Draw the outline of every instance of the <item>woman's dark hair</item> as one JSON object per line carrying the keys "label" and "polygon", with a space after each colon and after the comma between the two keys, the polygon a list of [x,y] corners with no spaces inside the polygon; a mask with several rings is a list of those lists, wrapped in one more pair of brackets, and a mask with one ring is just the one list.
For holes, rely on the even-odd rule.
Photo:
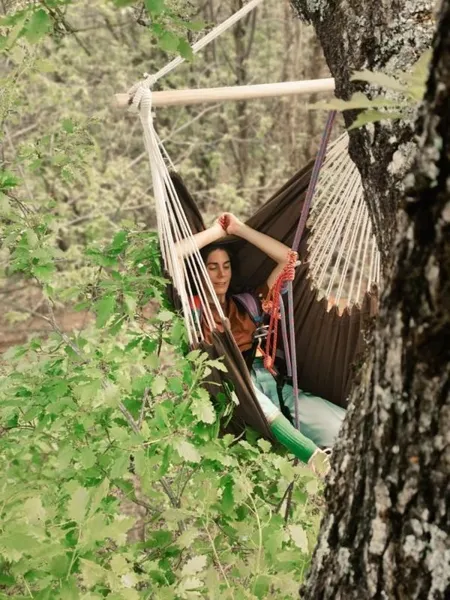
{"label": "woman's dark hair", "polygon": [[222,250],[227,253],[228,257],[229,257],[232,271],[232,276],[229,288],[228,287],[227,296],[232,295],[239,292],[238,291],[234,283],[236,281],[238,273],[238,265],[235,253],[233,251],[230,245],[218,242],[219,243],[213,243],[206,246],[200,250],[200,253],[205,264],[206,264],[209,256],[212,252],[218,250]]}

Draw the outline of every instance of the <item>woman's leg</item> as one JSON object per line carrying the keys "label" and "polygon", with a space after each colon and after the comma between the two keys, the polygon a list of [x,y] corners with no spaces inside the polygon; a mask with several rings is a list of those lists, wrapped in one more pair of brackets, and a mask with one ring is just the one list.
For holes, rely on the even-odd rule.
{"label": "woman's leg", "polygon": [[[311,439],[320,447],[332,447],[339,432],[346,411],[341,407],[337,406],[322,398],[300,390],[299,393],[299,412],[300,430],[303,434]],[[295,414],[294,401],[294,392],[292,386],[285,384],[283,388],[283,400],[293,419]]]}
{"label": "woman's leg", "polygon": [[315,443],[296,429],[280,411],[278,407],[272,402],[269,396],[262,391],[266,386],[267,382],[264,373],[260,373],[254,369],[251,374],[256,397],[268,422],[271,431],[275,438],[299,459],[307,464],[311,458],[318,449]]}

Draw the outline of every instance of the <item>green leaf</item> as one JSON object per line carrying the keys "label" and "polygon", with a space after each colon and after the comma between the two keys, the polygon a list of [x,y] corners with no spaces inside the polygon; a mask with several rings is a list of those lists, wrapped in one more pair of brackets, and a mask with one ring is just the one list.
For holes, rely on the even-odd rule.
{"label": "green leaf", "polygon": [[168,322],[172,320],[175,316],[173,312],[166,310],[162,310],[164,311],[159,312],[157,316],[157,319],[162,322]]}
{"label": "green leaf", "polygon": [[202,21],[189,21],[187,22],[183,22],[183,25],[188,29],[192,31],[197,31],[195,32],[201,31],[206,27],[206,23]]}
{"label": "green leaf", "polygon": [[182,440],[175,442],[174,447],[178,453],[181,459],[185,460],[189,462],[197,463],[201,461],[201,456],[196,448],[191,443],[186,440]]}
{"label": "green leaf", "polygon": [[15,15],[11,15],[11,23],[13,26],[11,30],[8,34],[6,38],[2,35],[0,49],[9,49],[13,48],[15,43],[24,32],[24,27],[23,27],[28,16],[28,11],[19,11],[17,20],[15,19]]}
{"label": "green leaf", "polygon": [[198,417],[198,420],[208,424],[214,423],[216,419],[216,414],[214,410],[213,406],[206,391],[200,388],[197,393],[202,392],[199,398],[193,399],[191,406],[191,410],[194,416]]}
{"label": "green leaf", "polygon": [[207,557],[203,555],[193,557],[184,565],[180,576],[184,577],[194,575],[201,572],[205,569],[207,562]]}
{"label": "green leaf", "polygon": [[[79,591],[76,579],[73,577],[71,577],[63,583],[61,587],[60,594],[60,600],[80,600],[80,591]],[[67,571],[67,566],[66,570],[58,577],[63,578]],[[84,594],[82,598],[87,598]]]}
{"label": "green leaf", "polygon": [[103,327],[108,321],[111,317],[114,311],[115,307],[115,298],[111,295],[106,295],[99,300],[96,304],[95,309],[97,316],[96,322],[96,326],[99,328]]}
{"label": "green leaf", "polygon": [[147,10],[150,14],[150,15],[154,16],[159,15],[163,13],[165,9],[165,0],[144,0],[144,3]]}
{"label": "green leaf", "polygon": [[86,488],[78,487],[73,493],[69,501],[68,506],[68,512],[69,518],[75,521],[79,524],[83,522],[86,514],[86,510],[89,499],[89,492]]}
{"label": "green leaf", "polygon": [[308,541],[306,533],[302,526],[293,524],[288,526],[288,530],[292,540],[298,548],[302,550],[302,552],[307,553],[308,551]]}
{"label": "green leaf", "polygon": [[64,119],[62,122],[62,126],[64,131],[69,134],[73,133],[75,128],[74,125],[73,121],[70,119]]}
{"label": "green leaf", "polygon": [[222,359],[213,359],[215,360],[210,360],[206,361],[206,365],[207,365],[218,370],[222,372],[227,372],[227,368],[224,364]]}
{"label": "green leaf", "polygon": [[15,583],[15,578],[11,575],[6,574],[0,572],[0,586],[7,586],[9,587],[14,585]]}
{"label": "green leaf", "polygon": [[38,547],[39,547],[39,542],[33,537],[29,535],[19,532],[15,532],[17,533],[5,535],[0,537],[0,548],[2,547],[9,550],[23,551],[27,551],[29,552]]}
{"label": "green leaf", "polygon": [[264,438],[260,438],[257,443],[258,445],[264,453],[266,453],[270,452],[272,448],[272,444],[268,441],[263,439]]}
{"label": "green leaf", "polygon": [[26,39],[32,44],[37,42],[50,30],[52,25],[51,20],[47,12],[42,9],[38,9],[33,13],[31,18],[26,28],[25,35]]}
{"label": "green leaf", "polygon": [[271,577],[267,575],[259,574],[256,579],[253,586],[253,591],[256,597],[261,600],[268,597],[269,590],[271,582]]}
{"label": "green leaf", "polygon": [[183,392],[183,385],[181,379],[177,377],[173,377],[168,379],[168,386],[170,390],[171,391],[176,394],[182,394]]}
{"label": "green leaf", "polygon": [[187,60],[192,60],[194,56],[194,54],[192,49],[190,45],[187,41],[188,40],[180,39],[178,43],[177,50],[181,56]]}
{"label": "green leaf", "polygon": [[34,497],[27,500],[24,505],[24,510],[30,523],[41,523],[45,520],[46,512],[44,508],[40,497]]}
{"label": "green leaf", "polygon": [[92,498],[89,511],[91,515],[95,513],[95,511],[99,508],[102,501],[107,495],[109,491],[110,482],[106,477],[100,484],[92,493]]}
{"label": "green leaf", "polygon": [[401,100],[396,101],[387,99],[383,97],[373,99],[369,99],[367,96],[360,92],[356,92],[352,96],[350,100],[344,100],[335,98],[329,101],[321,101],[308,106],[309,109],[322,109],[344,111],[354,109],[377,108],[386,108],[393,107],[397,108],[405,102]]}
{"label": "green leaf", "polygon": [[83,466],[83,467],[87,469],[93,467],[96,462],[96,456],[92,450],[90,448],[86,447],[81,451],[80,456],[80,461]]}
{"label": "green leaf", "polygon": [[158,44],[161,49],[167,52],[177,52],[180,41],[180,38],[171,32],[165,31],[158,41]]}
{"label": "green leaf", "polygon": [[367,70],[355,71],[351,77],[351,81],[363,81],[396,91],[405,92],[407,88],[399,80],[393,77],[387,75],[381,72],[374,72]]}
{"label": "green leaf", "polygon": [[308,495],[313,496],[317,494],[319,487],[319,483],[317,478],[313,478],[307,483],[305,487],[308,494]]}
{"label": "green leaf", "polygon": [[67,554],[63,554],[55,556],[51,559],[50,566],[50,572],[58,578],[62,578],[63,576],[67,574],[68,569],[69,565],[69,560]]}
{"label": "green leaf", "polygon": [[83,582],[86,587],[90,588],[103,581],[104,581],[107,575],[107,571],[102,567],[96,563],[85,559],[80,559],[81,571],[81,575]]}
{"label": "green leaf", "polygon": [[184,531],[178,538],[176,542],[177,546],[182,549],[189,548],[201,533],[199,529],[191,528]]}
{"label": "green leaf", "polygon": [[272,532],[266,540],[264,546],[266,550],[270,556],[275,557],[282,547],[283,542],[287,536],[283,529],[279,529]]}
{"label": "green leaf", "polygon": [[404,118],[403,114],[399,112],[384,112],[373,110],[368,110],[360,113],[348,129],[349,131],[363,126],[369,123],[377,122],[385,120],[398,119]]}
{"label": "green leaf", "polygon": [[8,171],[1,171],[0,174],[0,190],[10,189],[16,187],[20,182],[18,178],[14,175]]}
{"label": "green leaf", "polygon": [[157,375],[153,380],[151,384],[151,391],[153,395],[153,396],[157,396],[161,394],[165,391],[166,387],[167,384],[166,379],[163,375]]}
{"label": "green leaf", "polygon": [[234,501],[233,486],[234,484],[233,479],[229,474],[225,479],[226,481],[223,489],[222,496],[221,506],[222,510],[226,515],[230,514],[234,506]]}
{"label": "green leaf", "polygon": [[408,87],[408,94],[417,101],[420,101],[424,95],[426,87],[426,82],[428,78],[431,58],[432,58],[432,50],[430,49],[425,51],[413,67],[411,73],[402,73],[401,78],[406,80]]}
{"label": "green leaf", "polygon": [[182,598],[198,598],[200,594],[196,593],[193,595],[190,593],[194,590],[197,590],[203,587],[203,582],[199,578],[190,576],[182,580],[177,588],[178,592]]}
{"label": "green leaf", "polygon": [[111,469],[110,474],[111,478],[120,478],[128,471],[130,460],[128,453],[124,452],[114,463]]}
{"label": "green leaf", "polygon": [[172,449],[170,445],[167,445],[164,450],[161,463],[160,468],[158,473],[160,477],[164,476],[167,472],[169,468],[170,464],[170,460],[172,452]]}

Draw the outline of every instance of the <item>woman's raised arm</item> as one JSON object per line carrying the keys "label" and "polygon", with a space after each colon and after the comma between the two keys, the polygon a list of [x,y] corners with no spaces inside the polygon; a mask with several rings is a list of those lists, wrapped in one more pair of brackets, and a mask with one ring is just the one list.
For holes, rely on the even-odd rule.
{"label": "woman's raised arm", "polygon": [[[193,236],[194,241],[198,249],[201,249],[209,244],[213,243],[226,236],[226,232],[220,223],[218,218],[212,226],[205,230],[198,233]],[[176,244],[176,249],[179,259],[183,259],[194,252],[194,249],[192,243],[189,239],[184,239]]]}
{"label": "woman's raised arm", "polygon": [[267,282],[269,288],[274,284],[288,262],[290,254],[290,248],[281,242],[267,235],[257,231],[246,225],[231,213],[225,213],[220,217],[219,221],[223,222],[227,234],[235,235],[244,239],[255,246],[266,254],[278,264],[268,277]]}

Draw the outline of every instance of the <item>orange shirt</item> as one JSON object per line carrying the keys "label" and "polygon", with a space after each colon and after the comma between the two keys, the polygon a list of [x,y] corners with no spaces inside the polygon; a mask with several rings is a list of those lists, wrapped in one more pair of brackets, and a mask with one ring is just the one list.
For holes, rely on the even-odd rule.
{"label": "orange shirt", "polygon": [[[253,341],[253,337],[256,327],[252,319],[249,314],[238,306],[232,297],[229,297],[224,305],[222,305],[223,312],[230,322],[231,331],[240,351],[244,352],[252,347]],[[211,330],[203,314],[202,319],[202,325],[203,333],[207,342],[211,344]],[[223,331],[223,326],[221,320],[215,307],[211,304],[211,308],[217,331]],[[255,291],[255,295],[261,299],[267,295],[268,289],[266,283]]]}

